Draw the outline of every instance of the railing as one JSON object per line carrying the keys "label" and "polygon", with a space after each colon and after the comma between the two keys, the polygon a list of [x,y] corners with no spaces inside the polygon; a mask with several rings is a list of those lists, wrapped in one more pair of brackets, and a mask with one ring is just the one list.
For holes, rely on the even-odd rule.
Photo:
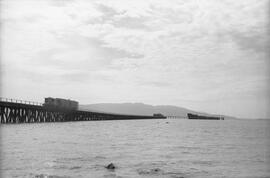
{"label": "railing", "polygon": [[21,100],[9,98],[0,97],[0,102],[7,102],[14,103],[25,104],[34,105],[41,106],[44,104],[42,103],[31,101]]}

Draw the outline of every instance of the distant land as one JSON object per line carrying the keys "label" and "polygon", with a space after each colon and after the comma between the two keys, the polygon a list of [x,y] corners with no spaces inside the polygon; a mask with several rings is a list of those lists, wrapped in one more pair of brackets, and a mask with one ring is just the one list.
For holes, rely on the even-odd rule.
{"label": "distant land", "polygon": [[122,114],[144,115],[152,115],[155,113],[160,113],[166,116],[176,116],[181,118],[185,118],[187,117],[187,113],[192,113],[201,115],[212,116],[221,116],[225,118],[226,119],[238,119],[235,117],[223,115],[210,114],[208,113],[195,111],[185,108],[176,106],[168,105],[156,105],[156,106],[140,103],[99,103],[97,104],[93,104],[81,105],[80,104],[79,109],[83,110],[100,112],[104,112]]}

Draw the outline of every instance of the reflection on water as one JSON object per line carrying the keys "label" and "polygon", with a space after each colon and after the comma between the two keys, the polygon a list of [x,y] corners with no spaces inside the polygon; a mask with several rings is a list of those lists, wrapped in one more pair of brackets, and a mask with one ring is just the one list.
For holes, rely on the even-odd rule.
{"label": "reflection on water", "polygon": [[[247,120],[199,121],[180,119],[171,120],[143,120],[121,121],[100,121],[78,122],[25,124],[11,125],[1,125],[1,177],[34,177],[38,178],[89,177],[98,178],[111,177],[115,178],[126,177],[134,178],[145,177],[177,178],[212,177],[235,177],[239,178],[270,177],[270,170],[268,166],[270,162],[270,122],[262,120],[251,121]],[[104,167],[112,162],[116,165],[116,170],[108,170]]]}

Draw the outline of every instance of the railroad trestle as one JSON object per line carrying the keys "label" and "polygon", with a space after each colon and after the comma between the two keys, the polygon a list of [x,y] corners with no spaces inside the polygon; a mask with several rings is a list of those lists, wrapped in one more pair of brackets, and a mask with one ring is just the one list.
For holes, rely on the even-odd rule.
{"label": "railroad trestle", "polygon": [[151,116],[129,115],[115,114],[86,111],[75,110],[71,110],[60,108],[45,107],[41,105],[34,105],[30,104],[18,103],[6,102],[0,101],[0,121],[2,124],[13,123],[28,123],[57,122],[80,121],[84,121],[107,120],[117,120],[140,119],[166,119],[163,117],[159,117],[161,118]]}

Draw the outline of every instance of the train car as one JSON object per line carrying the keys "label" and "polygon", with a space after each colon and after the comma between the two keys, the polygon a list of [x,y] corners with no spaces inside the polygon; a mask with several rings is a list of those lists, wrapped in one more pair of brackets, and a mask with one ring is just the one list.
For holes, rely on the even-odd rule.
{"label": "train car", "polygon": [[210,116],[203,116],[189,113],[187,114],[188,118],[189,119],[193,119],[197,120],[195,119],[208,120],[224,120],[224,117],[220,117]]}
{"label": "train car", "polygon": [[64,109],[75,110],[79,109],[78,108],[78,104],[80,104],[76,101],[67,99],[57,98],[48,97],[44,99],[46,100],[45,101],[43,105],[45,107],[51,107]]}
{"label": "train car", "polygon": [[154,112],[153,117],[160,118],[166,118],[163,114],[159,113],[155,113]]}

